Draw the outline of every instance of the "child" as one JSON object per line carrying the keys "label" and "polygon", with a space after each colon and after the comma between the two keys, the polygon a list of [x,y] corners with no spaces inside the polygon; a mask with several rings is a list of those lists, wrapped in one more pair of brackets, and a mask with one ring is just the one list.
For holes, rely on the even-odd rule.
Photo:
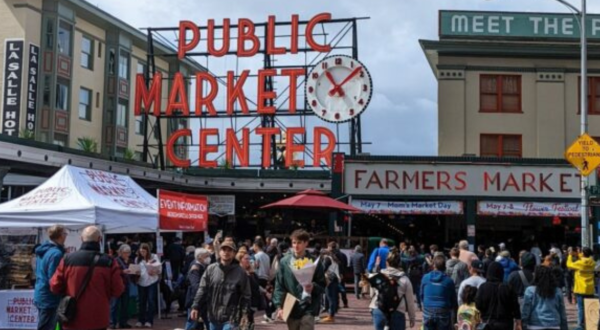
{"label": "child", "polygon": [[463,304],[459,307],[457,315],[457,322],[456,329],[461,330],[475,330],[477,326],[481,321],[480,317],[480,313],[477,309],[475,305],[475,299],[477,292],[477,288],[470,286],[466,286],[463,291],[461,297]]}

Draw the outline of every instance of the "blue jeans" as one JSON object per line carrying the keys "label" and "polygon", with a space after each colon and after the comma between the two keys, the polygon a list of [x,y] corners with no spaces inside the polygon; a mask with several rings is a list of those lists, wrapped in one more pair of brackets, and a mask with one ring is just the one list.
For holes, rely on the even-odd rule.
{"label": "blue jeans", "polygon": [[326,288],[326,292],[327,298],[329,302],[329,314],[332,318],[336,313],[338,308],[339,302],[339,282],[337,281],[333,281],[329,283]]}
{"label": "blue jeans", "polygon": [[429,308],[423,307],[423,326],[424,330],[452,330],[451,311],[448,309],[433,308]]}
{"label": "blue jeans", "polygon": [[38,323],[37,330],[55,330],[57,322],[57,309],[55,308],[44,309],[38,308]]}
{"label": "blue jeans", "polygon": [[595,297],[591,295],[587,295],[575,294],[577,303],[578,311],[578,321],[577,326],[580,328],[585,328],[585,323],[584,304],[584,300],[587,298],[591,298]]}
{"label": "blue jeans", "polygon": [[126,325],[129,318],[128,312],[129,306],[129,293],[127,288],[124,293],[118,298],[112,298],[110,304],[110,324],[114,325],[118,325],[122,328]]}
{"label": "blue jeans", "polygon": [[360,299],[361,291],[361,287],[360,289],[359,284],[362,278],[361,279],[362,274],[354,274],[354,281],[355,291],[355,295],[357,299]]}
{"label": "blue jeans", "polygon": [[398,311],[394,311],[391,315],[389,322],[387,317],[380,309],[376,308],[371,311],[372,314],[373,322],[375,330],[384,330],[386,324],[390,330],[406,330],[406,318],[404,313]]}
{"label": "blue jeans", "polygon": [[138,321],[143,324],[148,323],[153,324],[154,316],[157,306],[157,282],[147,287],[138,286],[139,296],[139,302]]}
{"label": "blue jeans", "polygon": [[231,330],[236,327],[235,326],[228,322],[224,323],[218,323],[210,322],[210,330]]}

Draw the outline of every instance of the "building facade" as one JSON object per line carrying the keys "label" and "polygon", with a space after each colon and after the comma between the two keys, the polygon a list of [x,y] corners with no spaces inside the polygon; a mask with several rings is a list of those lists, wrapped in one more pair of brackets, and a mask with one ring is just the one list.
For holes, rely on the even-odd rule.
{"label": "building facade", "polygon": [[[81,139],[90,144],[97,143],[96,152],[105,156],[142,160],[144,136],[143,117],[134,115],[135,74],[147,72],[147,35],[85,1],[73,0],[8,0],[0,4],[0,65],[4,70],[4,79],[0,82],[4,105],[0,117],[3,127],[2,133],[81,150]],[[174,51],[167,46],[155,42],[154,47],[156,54],[155,68],[166,76],[170,72],[191,72],[201,70],[200,66],[188,60],[179,61],[175,58],[161,59],[160,54]],[[188,126],[186,119],[160,120],[163,142],[171,131]],[[170,81],[165,79],[162,100],[166,105]],[[159,150],[153,149],[147,161],[153,163]],[[150,145],[157,145],[157,135],[148,134]],[[177,150],[182,157],[187,153],[184,147]],[[153,131],[151,124],[147,130]]]}
{"label": "building facade", "polygon": [[[580,63],[579,27],[576,19],[573,15],[499,12],[439,11],[439,40],[421,40],[420,44],[438,81],[438,120],[439,140],[438,155],[443,156],[463,156],[461,155],[536,158],[562,158],[565,151],[580,135],[579,95]],[[600,137],[600,36],[600,15],[589,15],[588,26],[589,134],[595,138]]]}

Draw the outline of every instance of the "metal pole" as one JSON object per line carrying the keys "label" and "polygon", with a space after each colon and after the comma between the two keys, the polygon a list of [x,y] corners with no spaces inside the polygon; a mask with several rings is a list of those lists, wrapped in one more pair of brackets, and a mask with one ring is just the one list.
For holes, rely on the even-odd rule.
{"label": "metal pole", "polygon": [[[581,45],[581,87],[580,91],[581,119],[581,135],[587,134],[588,91],[587,66],[587,50],[586,27],[586,0],[582,0],[581,15],[581,27],[580,31]],[[588,176],[581,176],[581,243],[582,247],[590,247],[589,234],[588,235],[589,227],[588,198],[588,193],[587,189],[588,185]]]}

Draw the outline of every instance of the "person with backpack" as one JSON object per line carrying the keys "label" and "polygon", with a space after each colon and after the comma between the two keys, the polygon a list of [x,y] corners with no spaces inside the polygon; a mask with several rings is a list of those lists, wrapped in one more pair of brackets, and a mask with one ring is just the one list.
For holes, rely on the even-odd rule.
{"label": "person with backpack", "polygon": [[[478,288],[470,285],[462,286],[461,284],[462,291],[459,297],[461,303],[457,313],[457,330],[476,330],[478,325],[481,321],[481,315],[475,304],[475,300]],[[476,261],[472,261],[471,267],[473,267]],[[482,261],[477,260],[478,263]],[[466,281],[462,283],[463,285]]]}
{"label": "person with backpack", "polygon": [[436,255],[433,259],[434,270],[423,277],[420,290],[421,300],[423,304],[423,326],[424,330],[450,330],[453,328],[452,323],[452,314],[458,306],[455,285],[451,278],[446,275],[446,258],[442,255]]}
{"label": "person with backpack", "polygon": [[460,285],[465,279],[469,277],[468,266],[467,264],[463,262],[459,259],[460,251],[457,247],[450,250],[450,259],[446,263],[446,273],[453,281],[456,287],[455,288],[457,292],[460,286]]}
{"label": "person with backpack", "polygon": [[523,325],[529,329],[553,329],[568,330],[566,311],[562,290],[558,287],[555,278],[551,268],[544,266],[540,266],[535,269],[534,284],[526,289],[523,304],[521,308],[522,320]]}
{"label": "person with backpack", "polygon": [[526,288],[530,286],[533,282],[533,275],[536,265],[536,258],[531,252],[525,252],[521,254],[520,260],[520,264],[521,268],[517,271],[513,271],[508,277],[507,282],[508,286],[514,291],[518,298],[520,306],[522,302]]}
{"label": "person with backpack", "polygon": [[403,259],[403,267],[406,271],[412,286],[414,295],[417,297],[417,303],[419,310],[422,310],[422,306],[419,293],[418,291],[420,287],[423,275],[423,270],[422,266],[424,261],[423,257],[418,254],[414,246],[411,246],[408,250],[408,258]]}
{"label": "person with backpack", "polygon": [[486,324],[485,330],[522,330],[520,307],[515,292],[503,281],[504,275],[504,268],[499,262],[494,262],[489,265],[487,276],[487,281],[480,286],[475,299],[477,308],[481,313],[481,321]]}
{"label": "person with backpack", "polygon": [[401,260],[400,251],[394,247],[388,252],[386,263],[387,267],[375,275],[371,276],[370,281],[375,292],[375,294],[369,306],[373,319],[375,330],[383,330],[386,326],[390,330],[404,330],[406,327],[406,318],[408,313],[409,324],[410,328],[415,327],[416,311],[414,303],[415,297],[414,297],[412,285],[406,274],[401,269]]}
{"label": "person with backpack", "polygon": [[[389,253],[388,240],[384,238],[380,242],[379,247],[374,250],[373,251],[369,259],[367,270],[371,273],[375,273],[379,270],[385,269],[386,267],[387,254]],[[376,260],[379,260],[379,264],[377,264]]]}

